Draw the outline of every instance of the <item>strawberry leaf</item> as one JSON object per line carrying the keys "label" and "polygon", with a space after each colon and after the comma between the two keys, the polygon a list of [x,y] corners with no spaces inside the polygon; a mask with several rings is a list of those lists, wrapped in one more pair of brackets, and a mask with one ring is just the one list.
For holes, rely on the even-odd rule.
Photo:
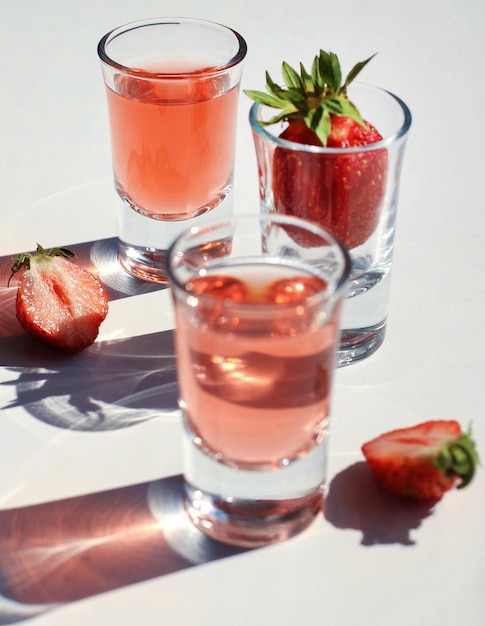
{"label": "strawberry leaf", "polygon": [[306,69],[302,63],[300,63],[300,71],[301,79],[303,83],[304,95],[313,90],[314,90],[313,80],[311,74],[308,73]]}
{"label": "strawberry leaf", "polygon": [[346,93],[347,88],[349,85],[357,76],[368,63],[375,57],[377,53],[376,53],[364,61],[358,63],[351,69],[346,78],[344,84],[342,88],[343,93]]}
{"label": "strawberry leaf", "polygon": [[292,117],[297,110],[293,108],[291,111],[289,107],[287,107],[278,114],[272,117],[266,121],[259,122],[264,126],[275,124],[288,119]]}
{"label": "strawberry leaf", "polygon": [[301,111],[305,111],[308,107],[307,100],[304,94],[297,90],[292,88],[288,90],[286,96],[288,100],[297,110]]}
{"label": "strawberry leaf", "polygon": [[250,98],[259,103],[273,108],[285,108],[289,102],[283,99],[267,93],[259,91],[245,90],[244,93],[250,97]]}
{"label": "strawberry leaf", "polygon": [[244,93],[260,104],[273,108],[281,109],[281,112],[262,124],[266,125],[286,120],[293,120],[298,118],[305,121],[309,129],[316,133],[321,142],[325,145],[330,132],[331,120],[332,115],[349,117],[365,128],[367,127],[355,105],[347,99],[346,92],[348,86],[375,55],[355,65],[348,74],[343,85],[340,62],[336,53],[320,50],[319,55],[314,57],[310,74],[306,69],[304,65],[300,63],[300,74],[286,62],[282,63],[283,87],[275,83],[267,71],[266,74],[266,93],[259,91],[245,90]]}
{"label": "strawberry leaf", "polygon": [[313,83],[313,87],[316,95],[319,96],[323,93],[325,85],[325,81],[322,76],[320,69],[319,58],[320,57],[316,56],[312,64],[311,72],[311,76]]}
{"label": "strawberry leaf", "polygon": [[285,94],[284,89],[283,89],[277,84],[273,81],[269,73],[267,71],[266,74],[266,87],[269,93],[270,93],[277,97],[281,97],[281,94]]}
{"label": "strawberry leaf", "polygon": [[365,128],[368,128],[364,121],[360,114],[360,113],[353,103],[346,99],[341,99],[342,107],[342,111],[341,115],[352,118],[358,123]]}
{"label": "strawberry leaf", "polygon": [[319,64],[321,74],[333,94],[337,94],[339,92],[341,84],[341,73],[339,60],[336,54],[331,52],[326,52],[320,49]]}
{"label": "strawberry leaf", "polygon": [[448,449],[448,462],[445,471],[457,475],[461,478],[461,482],[458,488],[463,488],[470,484],[475,474],[476,468],[480,461],[475,443],[471,437],[471,428],[468,433],[465,433],[451,443]]}
{"label": "strawberry leaf", "polygon": [[344,105],[347,101],[339,97],[328,98],[326,101],[325,99],[325,105],[331,114],[340,115],[345,115],[345,111],[347,107]]}
{"label": "strawberry leaf", "polygon": [[316,132],[317,129],[323,114],[324,114],[324,108],[320,106],[315,109],[310,109],[305,117],[306,122],[310,129]]}
{"label": "strawberry leaf", "polygon": [[286,85],[289,89],[293,89],[305,91],[304,86],[304,82],[300,76],[290,65],[283,61],[282,68],[282,74],[284,81]]}
{"label": "strawberry leaf", "polygon": [[331,130],[331,123],[330,114],[327,108],[323,106],[321,106],[316,109],[310,109],[304,119],[308,127],[317,135],[323,146],[325,146]]}

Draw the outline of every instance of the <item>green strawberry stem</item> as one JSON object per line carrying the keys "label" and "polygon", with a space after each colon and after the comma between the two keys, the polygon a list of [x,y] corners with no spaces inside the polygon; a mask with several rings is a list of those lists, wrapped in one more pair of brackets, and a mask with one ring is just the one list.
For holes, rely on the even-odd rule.
{"label": "green strawberry stem", "polygon": [[471,482],[475,474],[476,467],[480,462],[474,441],[471,437],[471,427],[468,433],[465,433],[458,437],[440,452],[435,462],[438,468],[448,476],[456,476],[460,478],[461,482],[457,488],[464,488]]}
{"label": "green strawberry stem", "polygon": [[364,127],[367,127],[356,106],[348,99],[347,88],[374,56],[356,64],[347,75],[343,83],[340,62],[336,54],[320,50],[320,54],[314,57],[310,74],[301,63],[299,73],[286,62],[282,63],[282,75],[286,87],[280,86],[274,82],[268,72],[266,72],[266,92],[245,89],[244,93],[260,104],[282,110],[262,125],[270,125],[285,120],[303,119],[308,128],[317,135],[323,146],[326,146],[328,137],[331,131],[331,115],[349,117]]}
{"label": "green strawberry stem", "polygon": [[37,242],[37,248],[35,254],[27,253],[23,253],[19,255],[12,260],[13,263],[10,276],[8,280],[7,286],[9,286],[11,280],[16,273],[23,269],[29,269],[33,260],[39,261],[43,258],[52,258],[56,256],[63,256],[67,258],[74,258],[75,254],[71,250],[60,247],[54,247],[48,252],[39,244]]}

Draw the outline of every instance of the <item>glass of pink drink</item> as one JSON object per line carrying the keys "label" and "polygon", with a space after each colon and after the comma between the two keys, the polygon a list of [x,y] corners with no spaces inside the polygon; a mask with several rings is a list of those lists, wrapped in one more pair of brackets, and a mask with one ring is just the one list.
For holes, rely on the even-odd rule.
{"label": "glass of pink drink", "polygon": [[288,538],[308,526],[321,509],[326,481],[327,441],[332,380],[339,334],[340,311],[350,267],[349,255],[343,245],[321,228],[291,216],[256,215],[209,220],[179,236],[168,251],[167,272],[172,288],[176,324],[175,339],[180,400],[185,428],[185,502],[189,518],[202,532],[222,542],[249,547],[263,545]]}
{"label": "glass of pink drink", "polygon": [[102,38],[98,46],[106,91],[111,137],[114,180],[118,197],[119,258],[123,267],[131,274],[144,279],[165,282],[165,256],[170,241],[186,227],[186,220],[198,220],[210,210],[224,216],[232,213],[232,194],[237,112],[242,65],[246,54],[246,43],[238,33],[227,27],[207,21],[183,18],[169,18],[134,22],[111,31]]}

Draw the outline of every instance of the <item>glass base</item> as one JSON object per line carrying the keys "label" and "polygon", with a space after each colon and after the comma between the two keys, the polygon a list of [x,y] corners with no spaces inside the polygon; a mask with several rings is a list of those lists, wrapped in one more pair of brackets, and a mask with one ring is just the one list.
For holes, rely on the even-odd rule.
{"label": "glass base", "polygon": [[374,354],[381,346],[385,337],[390,288],[391,273],[389,265],[381,267],[370,267],[367,271],[363,271],[365,259],[354,259],[353,266],[356,277],[350,281],[347,295],[343,304],[343,313],[341,323],[342,328],[340,341],[337,351],[337,366],[342,367],[362,360]]}
{"label": "glass base", "polygon": [[244,469],[222,463],[195,444],[197,440],[185,423],[184,450],[185,508],[191,523],[206,535],[218,541],[240,547],[257,547],[284,540],[300,532],[310,524],[323,506],[326,480],[327,452],[327,436],[309,450],[289,462],[266,469]]}
{"label": "glass base", "polygon": [[138,247],[127,244],[120,240],[119,242],[118,259],[122,267],[127,273],[136,278],[146,281],[161,283],[168,283],[168,279],[166,275],[165,268],[166,250],[160,250],[153,248]]}
{"label": "glass base", "polygon": [[125,199],[118,197],[117,210],[118,236],[119,245],[118,258],[121,267],[131,276],[145,281],[168,284],[165,268],[166,254],[174,239],[189,227],[201,224],[207,219],[213,217],[226,217],[233,214],[233,200],[232,193],[225,189],[223,194],[218,199],[218,203],[211,210],[192,218],[178,221],[165,221],[150,218],[134,210]]}
{"label": "glass base", "polygon": [[196,528],[212,539],[231,545],[248,548],[254,548],[285,540],[301,532],[311,524],[323,507],[323,490],[318,489],[302,497],[285,500],[252,500],[233,498],[227,498],[203,492],[186,481],[185,486],[185,508],[190,520]]}
{"label": "glass base", "polygon": [[350,330],[342,330],[340,342],[337,351],[337,366],[340,367],[346,366],[364,359],[375,353],[382,344],[384,340],[386,329],[386,320],[378,324],[370,327]]}

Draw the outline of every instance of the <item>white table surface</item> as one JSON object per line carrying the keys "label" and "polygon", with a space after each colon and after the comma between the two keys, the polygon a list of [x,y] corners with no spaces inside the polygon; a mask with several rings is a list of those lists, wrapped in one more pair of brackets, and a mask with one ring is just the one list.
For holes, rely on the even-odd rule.
{"label": "white table surface", "polygon": [[[485,418],[482,399],[485,374],[484,154],[485,46],[485,5],[482,0],[298,0],[69,0],[0,0],[1,97],[0,102],[1,213],[0,248],[3,272],[0,289],[0,624],[30,619],[38,626],[198,624],[243,625],[415,626],[427,624],[481,626],[485,621],[485,472],[482,467],[470,488],[450,493],[431,510],[398,503],[377,491],[362,465],[361,444],[385,430],[435,418],[458,419],[465,428],[471,421],[479,449],[485,459]],[[106,104],[95,45],[106,31],[127,21],[161,15],[185,15],[215,20],[236,28],[247,40],[249,49],[242,87],[263,88],[265,68],[278,77],[281,60],[310,62],[320,47],[338,52],[345,66],[379,51],[361,79],[393,90],[408,103],[414,116],[403,172],[388,332],[383,348],[366,361],[337,371],[334,393],[329,472],[331,481],[328,512],[295,540],[247,553],[220,552],[214,561],[176,530],[165,529],[174,551],[186,558],[165,567],[135,536],[129,559],[118,555],[125,538],[137,533],[136,526],[117,529],[118,537],[107,535],[105,517],[118,516],[109,506],[109,494],[161,493],[181,474],[180,428],[170,342],[172,320],[168,290],[150,289],[115,294],[97,343],[76,359],[63,359],[35,345],[15,326],[13,289],[6,290],[6,272],[12,255],[36,246],[73,245],[80,252],[90,251],[109,287],[114,287],[110,243],[116,234]],[[114,548],[103,564],[122,579],[127,569],[136,571],[131,584],[115,583],[111,591],[96,581],[100,566],[95,556],[83,575],[95,582],[82,599],[53,606],[45,600],[32,604],[24,586],[46,580],[46,597],[57,597],[48,580],[77,578],[79,560],[101,541]],[[249,99],[241,96],[235,187],[236,212],[258,211],[256,168],[248,122]],[[108,511],[86,509],[86,528],[74,518],[77,503],[91,502],[89,494],[98,494]],[[13,514],[22,541],[12,547],[8,521]],[[150,561],[157,575],[137,575],[138,560]]]}

